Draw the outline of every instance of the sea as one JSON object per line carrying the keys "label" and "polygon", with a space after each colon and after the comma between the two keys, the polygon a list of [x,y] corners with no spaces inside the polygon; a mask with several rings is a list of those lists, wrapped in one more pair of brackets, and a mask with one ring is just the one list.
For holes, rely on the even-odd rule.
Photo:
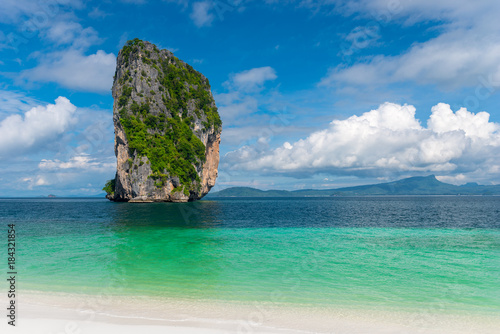
{"label": "sea", "polygon": [[38,198],[0,199],[1,244],[7,253],[7,224],[16,224],[16,265],[19,293],[30,291],[100,295],[134,296],[242,303],[271,302],[277,305],[336,307],[366,310],[399,310],[488,315],[500,315],[500,196],[404,196],[394,197],[250,198],[217,198],[188,203],[116,203],[94,198]]}

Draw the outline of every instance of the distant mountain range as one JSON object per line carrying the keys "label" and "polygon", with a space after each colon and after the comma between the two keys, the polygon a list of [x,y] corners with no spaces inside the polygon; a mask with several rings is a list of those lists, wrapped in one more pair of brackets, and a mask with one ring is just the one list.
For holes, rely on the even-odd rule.
{"label": "distant mountain range", "polygon": [[229,188],[213,193],[209,193],[206,197],[210,198],[219,197],[318,197],[341,196],[363,196],[386,195],[500,195],[500,185],[480,185],[476,183],[468,183],[464,185],[458,186],[441,182],[433,175],[422,177],[412,177],[392,182],[368,185],[322,190],[309,189],[292,191],[280,190],[269,190],[265,191],[248,187],[235,187]]}

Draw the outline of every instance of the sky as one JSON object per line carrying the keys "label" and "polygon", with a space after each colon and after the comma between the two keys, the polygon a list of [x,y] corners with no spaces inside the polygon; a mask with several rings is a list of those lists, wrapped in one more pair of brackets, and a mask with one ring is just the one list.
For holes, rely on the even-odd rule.
{"label": "sky", "polygon": [[103,185],[116,172],[111,89],[117,54],[126,41],[135,38],[150,41],[162,49],[167,49],[208,77],[223,123],[219,176],[214,191],[233,186],[247,186],[263,189],[324,189],[397,180],[405,177],[434,174],[441,181],[456,184],[500,184],[500,1],[438,0],[280,0],[162,0],[85,1],[81,0],[1,0],[0,8],[0,196],[91,196],[101,194]]}

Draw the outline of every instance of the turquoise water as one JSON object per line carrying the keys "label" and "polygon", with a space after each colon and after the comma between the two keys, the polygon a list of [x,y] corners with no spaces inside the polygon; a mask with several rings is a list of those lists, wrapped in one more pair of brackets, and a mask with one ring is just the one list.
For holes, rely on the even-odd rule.
{"label": "turquoise water", "polygon": [[183,204],[163,203],[141,204],[114,203],[95,199],[0,199],[0,222],[16,224],[19,282],[21,290],[55,291],[91,294],[112,294],[128,296],[149,295],[160,297],[252,302],[256,301],[298,305],[323,305],[370,309],[389,309],[428,310],[448,312],[461,311],[484,313],[500,312],[500,197],[374,197],[369,198],[243,199],[222,199]]}

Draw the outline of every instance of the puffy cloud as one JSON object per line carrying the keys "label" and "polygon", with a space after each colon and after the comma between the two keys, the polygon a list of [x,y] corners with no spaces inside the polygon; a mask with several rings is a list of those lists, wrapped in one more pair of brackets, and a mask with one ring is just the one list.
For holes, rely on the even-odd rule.
{"label": "puffy cloud", "polygon": [[71,44],[73,47],[85,49],[92,45],[102,42],[98,35],[97,31],[91,27],[83,28],[79,23],[71,21],[59,21],[51,25],[44,33],[46,37],[57,45],[62,45]]}
{"label": "puffy cloud", "polygon": [[[389,173],[412,172],[438,172],[444,175],[460,173],[472,173],[487,166],[493,167],[500,165],[500,125],[489,121],[489,114],[485,112],[475,114],[462,109],[454,113],[447,104],[441,103],[432,108],[432,113],[425,128],[415,117],[415,108],[410,105],[399,105],[391,103],[383,103],[379,108],[365,113],[360,116],[352,116],[344,120],[333,120],[328,128],[314,133],[294,143],[285,142],[282,146],[272,150],[260,150],[256,147],[245,146],[224,156],[225,163],[234,169],[261,171],[271,173],[280,173],[303,177],[312,173],[320,173],[381,176]],[[495,173],[493,168],[488,173]]]}
{"label": "puffy cloud", "polygon": [[0,155],[4,157],[10,154],[20,154],[43,145],[50,141],[55,139],[66,131],[75,121],[74,115],[77,108],[65,97],[59,97],[55,100],[55,104],[50,104],[46,106],[38,106],[29,110],[22,115],[17,114],[8,116],[0,122]]}
{"label": "puffy cloud", "polygon": [[230,84],[232,84],[238,89],[242,90],[249,91],[261,88],[263,84],[267,81],[271,80],[275,80],[277,77],[275,70],[271,67],[267,66],[265,67],[255,68],[237,73],[233,75]]}
{"label": "puffy cloud", "polygon": [[457,174],[459,175],[449,176],[437,176],[437,179],[442,182],[454,184],[462,184],[466,183],[466,181],[467,177],[463,174]]}
{"label": "puffy cloud", "polygon": [[45,178],[45,177],[41,175],[36,175],[38,176],[30,177],[26,177],[21,179],[21,183],[26,186],[28,190],[33,190],[34,187],[45,186],[46,186],[53,184]]}
{"label": "puffy cloud", "polygon": [[385,0],[365,0],[339,1],[323,0],[315,2],[316,5],[328,5],[335,4],[338,10],[346,15],[357,14],[364,15],[383,24],[393,20],[403,20],[406,25],[433,20],[447,24],[458,25],[462,26],[493,25],[498,27],[498,22],[493,21],[487,22],[483,22],[476,17],[494,17],[500,7],[500,3],[493,1],[473,2],[466,0],[458,0],[454,1],[444,0],[422,0],[418,1],[408,0],[389,1]]}
{"label": "puffy cloud", "polygon": [[463,130],[467,136],[472,138],[477,137],[487,139],[491,137],[498,129],[498,124],[489,122],[489,114],[485,112],[481,112],[474,114],[468,111],[464,108],[459,109],[455,114],[448,105],[441,103],[432,108],[432,113],[428,122],[428,128],[437,133],[442,133],[452,131]]}
{"label": "puffy cloud", "polygon": [[53,44],[52,47],[66,45],[71,45],[72,48],[81,49],[86,49],[90,46],[101,43],[103,40],[99,38],[96,30],[91,27],[84,28],[77,21],[75,10],[84,8],[85,4],[80,0],[34,1],[28,0],[5,0],[0,2],[0,22],[10,24],[17,25],[17,32],[12,32],[3,38],[0,33],[0,48],[10,48],[15,50],[24,45],[26,48],[32,38],[44,39]]}
{"label": "puffy cloud", "polygon": [[482,17],[495,18],[500,7],[500,3],[493,1],[479,1],[457,0],[453,1],[447,0],[422,0],[418,1],[410,0],[399,0],[395,1],[381,0],[319,0],[315,1],[289,0],[292,3],[297,3],[301,7],[305,7],[313,10],[318,13],[324,13],[329,14],[336,12],[347,16],[356,15],[372,20],[379,23],[383,26],[393,21],[403,21],[404,25],[410,25],[421,22],[435,21],[444,24],[450,24],[456,26],[475,26],[479,25],[489,27],[498,27],[500,22],[497,20],[478,20],[477,17]]}
{"label": "puffy cloud", "polygon": [[215,17],[210,11],[211,11],[213,4],[211,1],[204,1],[198,2],[193,3],[192,7],[192,11],[189,17],[192,19],[196,26],[200,27],[207,26],[211,25]]}
{"label": "puffy cloud", "polygon": [[0,108],[0,157],[3,164],[0,164],[0,188],[5,196],[33,196],[51,193],[60,194],[83,194],[84,188],[95,194],[100,193],[105,180],[110,179],[114,174],[116,163],[113,150],[113,138],[112,115],[112,111],[100,109],[95,106],[88,108],[77,108],[64,97],[59,97],[54,104],[43,104],[16,91],[0,91],[0,100],[3,104]]}
{"label": "puffy cloud", "polygon": [[28,18],[36,27],[44,26],[49,24],[50,20],[57,15],[59,15],[69,8],[81,8],[83,4],[81,0],[48,1],[40,1],[34,2],[31,0],[2,0],[0,3],[0,22],[9,23],[16,22],[22,19]]}
{"label": "puffy cloud", "polygon": [[[105,183],[105,180],[110,179],[114,174],[116,170],[116,159],[114,155],[105,155],[101,154],[93,155],[82,153],[78,153],[65,161],[57,159],[42,159],[38,165],[38,169],[35,177],[28,178],[28,187],[34,188],[35,187],[51,185],[51,189],[68,192],[84,193],[88,192],[96,194],[102,192],[102,187]],[[87,189],[87,191],[82,192],[82,189]]]}
{"label": "puffy cloud", "polygon": [[[463,86],[473,86],[478,84],[482,81],[487,81],[489,86],[500,87],[500,69],[496,60],[500,57],[500,38],[479,37],[474,33],[463,31],[457,31],[450,33],[444,34],[432,40],[415,45],[404,54],[396,56],[375,56],[368,62],[356,64],[350,67],[338,67],[331,69],[327,76],[321,80],[320,85],[329,85],[335,83],[360,85],[385,84],[397,82],[412,81],[422,84],[437,84],[445,88],[453,88]],[[464,50],[464,45],[468,46]]]}
{"label": "puffy cloud", "polygon": [[384,84],[399,82],[415,82],[421,84],[436,84],[442,88],[448,89],[464,86],[475,86],[487,80],[489,86],[500,87],[500,69],[496,60],[500,57],[500,22],[496,18],[500,9],[500,3],[488,1],[482,2],[435,0],[437,1],[426,0],[418,1],[404,0],[389,2],[382,0],[360,0],[347,2],[326,0],[318,2],[316,6],[323,6],[334,3],[339,11],[347,15],[353,14],[370,19],[377,26],[384,27],[389,24],[411,25],[416,23],[433,21],[439,29],[439,35],[424,42],[413,44],[407,51],[396,56],[376,55],[347,67],[338,66],[331,69],[326,77],[320,83],[324,85],[337,84],[342,86],[349,84],[357,85]]}
{"label": "puffy cloud", "polygon": [[86,56],[81,51],[70,49],[69,50],[52,54],[42,59],[41,63],[37,67],[23,71],[20,76],[21,80],[25,80],[31,82],[55,82],[69,88],[77,90],[104,93],[109,92],[111,88],[116,64],[116,57],[113,53],[108,54],[104,51],[100,50],[93,54]]}
{"label": "puffy cloud", "polygon": [[87,171],[85,172],[91,171],[112,172],[116,167],[116,162],[114,161],[114,157],[109,158],[110,161],[101,161],[95,158],[90,157],[89,155],[82,154],[73,157],[68,161],[64,162],[56,159],[52,160],[42,159],[38,166],[40,170],[45,171],[52,171],[72,169],[79,169]]}
{"label": "puffy cloud", "polygon": [[47,181],[44,177],[40,176],[39,176],[36,181],[36,186],[41,186],[50,185],[49,181]]}
{"label": "puffy cloud", "polygon": [[[84,28],[81,24],[76,22],[73,9],[81,7],[81,1],[70,0],[61,2],[39,2],[35,4],[25,0],[15,1],[2,1],[0,9],[4,8],[14,20],[23,16],[21,31],[22,44],[28,42],[30,38],[37,36],[44,39],[50,43],[53,50],[47,53],[35,52],[30,56],[40,61],[37,67],[25,70],[18,74],[8,73],[4,75],[13,77],[17,85],[26,82],[55,82],[65,87],[83,91],[100,92],[110,92],[115,65],[115,55],[99,50],[95,54],[85,55],[86,50],[91,46],[98,44],[103,41],[98,35],[97,31],[91,27]],[[5,46],[16,48],[16,45]],[[0,44],[2,44],[2,36],[0,36]],[[2,20],[2,14],[0,14],[0,23]],[[29,36],[24,33],[29,32]]]}

